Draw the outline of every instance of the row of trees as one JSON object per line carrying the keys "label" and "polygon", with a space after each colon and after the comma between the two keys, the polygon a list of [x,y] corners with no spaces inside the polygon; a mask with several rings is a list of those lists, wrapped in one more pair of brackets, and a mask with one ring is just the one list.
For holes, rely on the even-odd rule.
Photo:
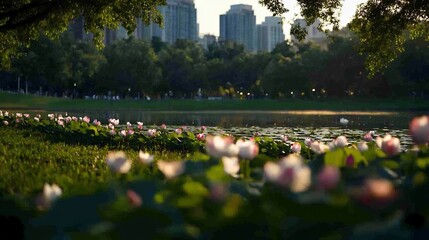
{"label": "row of trees", "polygon": [[364,66],[365,56],[359,55],[356,50],[358,39],[349,35],[333,37],[327,48],[323,49],[307,44],[293,46],[286,42],[281,43],[270,53],[262,53],[254,54],[245,52],[243,45],[227,42],[212,45],[206,50],[196,43],[179,39],[174,45],[167,45],[154,38],[151,42],[130,38],[105,47],[102,51],[97,50],[91,42],[75,41],[70,34],[64,34],[59,40],[53,41],[43,37],[32,44],[22,57],[12,62],[12,71],[2,73],[0,88],[12,90],[16,89],[16,80],[19,75],[22,81],[27,81],[30,92],[42,91],[51,95],[64,96],[74,96],[76,92],[81,96],[108,95],[118,95],[122,97],[138,97],[149,96],[157,98],[172,97],[178,98],[198,96],[200,92],[204,96],[253,97],[329,97],[362,96],[378,97],[391,96],[427,96],[429,92],[429,52],[428,43],[421,39],[406,41],[406,51],[395,60],[383,73],[369,78]]}

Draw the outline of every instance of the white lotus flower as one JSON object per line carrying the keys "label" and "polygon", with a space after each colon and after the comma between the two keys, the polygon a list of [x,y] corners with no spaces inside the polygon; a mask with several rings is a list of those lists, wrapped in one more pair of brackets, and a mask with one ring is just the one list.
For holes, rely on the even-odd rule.
{"label": "white lotus flower", "polygon": [[348,142],[346,137],[344,136],[339,136],[335,141],[335,145],[340,148],[345,147],[348,145]]}
{"label": "white lotus flower", "polygon": [[169,162],[160,160],[160,161],[157,162],[158,168],[165,176],[168,179],[173,178],[182,174],[185,170],[185,165],[183,161],[177,161]]}
{"label": "white lotus flower", "polygon": [[154,156],[149,154],[148,152],[144,153],[141,151],[139,151],[139,159],[141,163],[142,161],[142,163],[147,165],[152,163],[154,159]]}
{"label": "white lotus flower", "polygon": [[257,144],[255,142],[251,141],[244,141],[240,139],[240,140],[237,141],[236,145],[239,149],[239,153],[238,153],[240,157],[251,160],[252,159],[253,159],[257,156],[259,152],[259,148]]}
{"label": "white lotus flower", "polygon": [[224,157],[226,156],[222,157],[223,167],[224,165],[224,171],[228,174],[234,176],[236,176],[240,169],[239,161],[238,157]]}
{"label": "white lotus flower", "polygon": [[128,172],[131,168],[131,161],[127,159],[126,155],[123,151],[120,151],[116,152],[111,152],[107,155],[106,162],[110,170],[115,173],[119,173],[123,174]]}
{"label": "white lotus flower", "polygon": [[362,152],[364,152],[368,150],[368,146],[366,142],[362,142],[358,143],[358,147],[357,145],[359,151]]}

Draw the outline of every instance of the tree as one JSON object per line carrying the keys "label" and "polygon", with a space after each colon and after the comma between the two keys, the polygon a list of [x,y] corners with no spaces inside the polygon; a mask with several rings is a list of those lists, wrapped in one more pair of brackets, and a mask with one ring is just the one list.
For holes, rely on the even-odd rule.
{"label": "tree", "polygon": [[[368,2],[359,6],[356,12],[353,20],[350,24],[351,29],[355,32],[360,40],[359,48],[361,53],[366,55],[366,66],[369,71],[370,75],[374,75],[376,72],[385,68],[393,61],[397,58],[398,54],[404,51],[404,44],[407,37],[414,39],[424,37],[429,42],[429,1],[425,0],[368,0]],[[318,17],[323,23],[319,26],[320,30],[329,25],[333,25],[334,30],[338,30],[339,24],[338,16],[343,1],[339,0],[297,0],[301,8],[301,14],[309,24],[313,23]],[[258,0],[261,4],[266,6],[276,15],[282,15],[288,11],[280,0]],[[305,30],[296,25],[292,27],[291,34],[295,35],[298,39],[304,39],[306,34]]]}
{"label": "tree", "polygon": [[94,34],[94,41],[99,48],[102,44],[104,26],[113,29],[118,27],[120,24],[131,33],[136,27],[136,18],[141,18],[146,23],[153,21],[157,23],[162,23],[162,16],[157,9],[157,6],[166,4],[166,0],[130,0],[128,1],[118,0],[16,0],[5,0],[0,2],[0,46],[0,63],[3,68],[10,67],[10,58],[17,56],[20,52],[21,47],[28,47],[32,40],[37,40],[42,33],[51,39],[56,39],[65,31],[72,20],[82,15],[85,20],[85,30]]}

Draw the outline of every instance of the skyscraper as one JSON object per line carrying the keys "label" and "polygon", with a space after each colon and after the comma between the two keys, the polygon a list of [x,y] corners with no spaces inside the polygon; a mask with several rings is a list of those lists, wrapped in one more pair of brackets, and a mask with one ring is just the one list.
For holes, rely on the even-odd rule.
{"label": "skyscraper", "polygon": [[164,42],[171,43],[175,43],[177,39],[185,39],[197,42],[198,38],[197,12],[193,0],[167,0],[167,5],[159,7],[158,9],[161,13],[164,19],[164,28],[162,28],[157,24],[152,23],[148,26],[143,26],[142,34],[144,39],[150,39],[153,37],[158,37]]}
{"label": "skyscraper", "polygon": [[[302,28],[306,29],[307,33],[307,34],[304,40],[305,43],[312,42],[318,44],[322,44],[327,38],[325,33],[321,31],[317,30],[320,23],[320,19],[316,19],[316,21],[315,22],[308,26],[306,21],[303,19],[296,19],[293,25],[298,25]],[[292,34],[291,38],[292,42],[298,42],[298,41]]]}
{"label": "skyscraper", "polygon": [[285,40],[285,36],[283,32],[283,28],[282,19],[279,17],[266,17],[264,22],[262,24],[258,25],[257,26],[257,35],[258,51],[270,52],[274,49],[277,44],[282,42]]}
{"label": "skyscraper", "polygon": [[228,10],[226,14],[220,15],[220,34],[219,41],[232,41],[243,44],[247,51],[256,52],[257,48],[256,43],[256,17],[253,10],[251,5],[239,4],[235,5],[231,5],[230,10]]}

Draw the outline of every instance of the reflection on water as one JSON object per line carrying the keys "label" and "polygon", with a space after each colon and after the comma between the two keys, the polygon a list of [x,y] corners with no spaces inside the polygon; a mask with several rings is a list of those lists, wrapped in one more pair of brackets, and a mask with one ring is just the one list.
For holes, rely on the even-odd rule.
{"label": "reflection on water", "polygon": [[340,127],[339,118],[347,118],[349,121],[348,128],[359,129],[384,128],[395,129],[401,129],[408,128],[409,121],[415,116],[423,114],[418,112],[344,112],[322,111],[194,111],[95,111],[81,111],[79,112],[68,112],[69,115],[81,116],[88,115],[93,119],[97,119],[103,122],[110,118],[119,118],[122,123],[129,122],[134,123],[138,121],[142,122],[146,125],[159,125],[163,123],[171,125],[202,126],[200,125],[223,127],[223,128],[234,127],[248,127],[252,126],[265,127]]}

